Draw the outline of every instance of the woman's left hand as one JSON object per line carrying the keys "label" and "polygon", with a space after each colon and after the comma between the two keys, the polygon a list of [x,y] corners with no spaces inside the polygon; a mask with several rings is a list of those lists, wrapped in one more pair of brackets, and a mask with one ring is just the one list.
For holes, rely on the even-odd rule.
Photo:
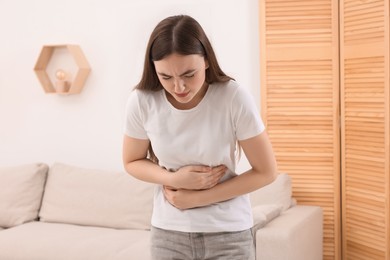
{"label": "woman's left hand", "polygon": [[200,191],[191,190],[179,189],[177,190],[171,187],[165,186],[163,188],[163,192],[165,197],[171,205],[172,205],[177,208],[182,210],[187,209],[198,207],[196,197],[198,197],[193,195],[198,192],[202,192]]}

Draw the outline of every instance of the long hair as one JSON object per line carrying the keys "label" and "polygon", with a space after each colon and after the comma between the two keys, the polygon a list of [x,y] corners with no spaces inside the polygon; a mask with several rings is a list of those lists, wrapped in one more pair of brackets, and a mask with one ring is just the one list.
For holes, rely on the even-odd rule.
{"label": "long hair", "polygon": [[[158,91],[163,89],[156,72],[154,62],[161,60],[174,53],[182,55],[190,55],[197,54],[203,56],[207,61],[209,66],[206,70],[206,77],[205,81],[209,84],[222,82],[226,82],[234,79],[224,73],[220,67],[211,44],[206,34],[200,24],[193,18],[187,15],[177,15],[168,17],[159,22],[152,32],[148,42],[145,57],[143,73],[140,82],[136,85],[135,89],[154,91]],[[151,144],[149,147],[149,158],[155,162],[159,162],[154,153]]]}
{"label": "long hair", "polygon": [[136,85],[136,89],[158,91],[163,89],[155,70],[154,61],[158,61],[174,53],[182,55],[188,55],[197,54],[202,56],[208,61],[209,67],[206,71],[206,82],[210,84],[217,82],[226,82],[232,79],[223,72],[220,67],[213,49],[209,40],[200,24],[196,20],[189,16],[186,15],[170,16],[159,22],[151,34],[147,47],[145,57],[143,73],[140,82]]}

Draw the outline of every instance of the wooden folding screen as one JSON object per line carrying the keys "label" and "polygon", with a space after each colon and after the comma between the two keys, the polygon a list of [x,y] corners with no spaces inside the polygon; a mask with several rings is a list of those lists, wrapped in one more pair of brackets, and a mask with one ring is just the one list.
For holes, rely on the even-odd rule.
{"label": "wooden folding screen", "polygon": [[318,205],[324,209],[324,259],[340,259],[341,252],[340,245],[340,141],[339,118],[339,66],[338,43],[338,0],[260,0],[261,82],[261,93],[262,115],[267,127],[276,155],[280,172],[286,172],[293,177],[293,196],[297,199],[299,204]]}
{"label": "wooden folding screen", "polygon": [[275,150],[280,170],[289,173],[293,179],[293,192],[299,203],[320,205],[324,210],[324,259],[363,260],[390,260],[390,119],[389,0],[312,0],[260,0],[262,112]]}
{"label": "wooden folding screen", "polygon": [[340,1],[340,48],[341,88],[342,156],[342,212],[343,260],[390,260],[389,202],[389,107],[389,0],[367,0],[363,1],[349,0]]}

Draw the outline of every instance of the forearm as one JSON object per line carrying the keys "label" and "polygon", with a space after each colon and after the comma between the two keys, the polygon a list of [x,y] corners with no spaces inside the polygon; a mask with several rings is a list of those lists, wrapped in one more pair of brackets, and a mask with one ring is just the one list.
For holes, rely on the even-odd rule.
{"label": "forearm", "polygon": [[217,185],[213,189],[205,190],[198,194],[199,202],[199,206],[208,205],[217,202],[228,200],[241,195],[249,193],[262,187],[274,181],[278,173],[276,160],[272,150],[272,146],[265,131],[262,133],[249,139],[243,140],[239,142],[249,162],[252,167],[247,171],[238,176]]}
{"label": "forearm", "polygon": [[206,190],[198,191],[196,198],[197,207],[205,206],[210,204],[228,200],[244,194],[246,194],[256,190],[274,181],[277,175],[277,171],[263,172],[258,172],[252,169],[233,178],[219,184],[210,189]]}
{"label": "forearm", "polygon": [[125,164],[125,168],[128,173],[134,177],[138,179],[146,182],[164,185],[172,186],[172,174],[165,169],[161,167],[155,163],[147,159],[142,159],[134,161]]}
{"label": "forearm", "polygon": [[182,189],[175,191],[165,188],[164,190],[164,194],[168,201],[174,206],[180,209],[186,209],[205,206],[215,203],[225,201],[241,195],[249,193],[266,185],[274,181],[277,175],[277,164],[266,132],[251,138],[239,142],[249,162],[252,167],[246,172],[233,178],[218,184],[209,189],[197,190],[188,190]]}

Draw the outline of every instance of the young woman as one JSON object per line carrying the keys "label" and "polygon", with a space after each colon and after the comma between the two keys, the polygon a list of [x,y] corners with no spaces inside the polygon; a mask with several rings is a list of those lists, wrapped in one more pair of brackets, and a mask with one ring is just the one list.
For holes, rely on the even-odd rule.
{"label": "young woman", "polygon": [[[211,45],[204,31],[197,21],[186,15],[167,17],[158,24],[152,33],[146,51],[143,75],[135,90],[130,95],[127,103],[123,155],[124,167],[129,174],[143,181],[157,184],[154,199],[152,222],[151,252],[153,259],[163,260],[182,259],[254,259],[254,247],[251,229],[253,223],[248,193],[272,182],[277,174],[276,163],[271,145],[252,97],[230,77],[221,70]],[[236,159],[237,153],[241,148],[252,167],[242,174],[235,174]]]}

